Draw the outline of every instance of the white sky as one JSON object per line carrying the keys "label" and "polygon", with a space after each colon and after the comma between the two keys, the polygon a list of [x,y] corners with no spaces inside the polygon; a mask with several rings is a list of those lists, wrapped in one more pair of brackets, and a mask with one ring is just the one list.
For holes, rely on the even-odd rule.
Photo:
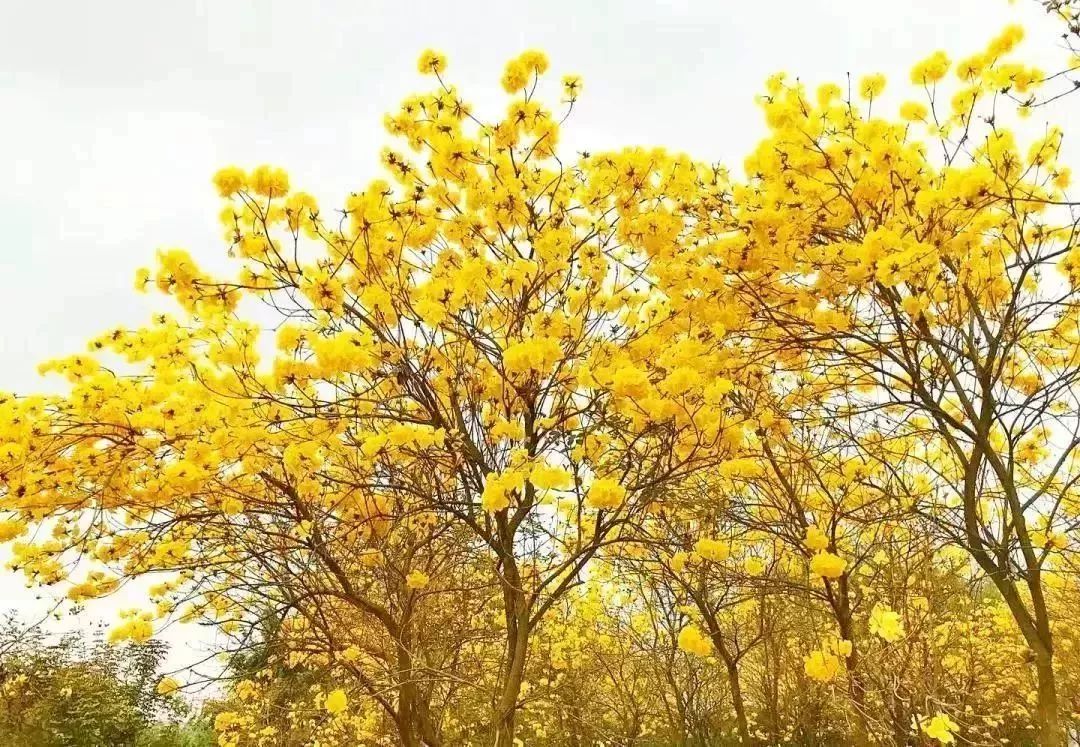
{"label": "white sky", "polygon": [[[585,92],[562,136],[569,150],[597,150],[632,144],[661,145],[741,170],[742,159],[764,131],[754,98],[770,73],[782,69],[813,84],[871,72],[887,73],[892,95],[904,95],[910,64],[941,47],[955,57],[977,51],[1008,22],[1022,22],[1029,32],[1025,50],[1049,71],[1063,60],[1056,29],[1033,0],[688,0],[535,0],[516,2],[318,0],[306,2],[108,0],[104,2],[0,0],[0,217],[0,389],[25,392],[46,387],[34,370],[42,359],[84,350],[86,339],[117,323],[141,323],[154,302],[132,290],[134,268],[150,264],[156,247],[181,245],[209,268],[223,266],[224,250],[216,217],[220,205],[208,179],[221,165],[270,162],[289,169],[294,186],[313,192],[328,209],[376,176],[378,152],[387,139],[381,120],[407,93],[431,87],[414,69],[419,51],[431,46],[449,55],[449,77],[482,114],[500,115],[506,102],[497,82],[506,60],[527,48],[543,48],[552,60],[552,78],[572,71],[584,76]],[[0,609],[13,607],[28,615],[41,607],[17,576],[0,571]],[[108,617],[116,601],[83,614]],[[184,644],[199,637],[174,631],[168,638]]]}

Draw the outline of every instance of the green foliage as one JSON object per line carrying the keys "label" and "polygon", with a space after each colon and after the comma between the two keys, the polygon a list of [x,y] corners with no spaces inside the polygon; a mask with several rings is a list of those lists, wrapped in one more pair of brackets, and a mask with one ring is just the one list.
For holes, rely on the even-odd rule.
{"label": "green foliage", "polygon": [[193,722],[181,724],[166,723],[153,725],[140,733],[135,743],[136,747],[212,747],[216,743],[211,723],[204,719]]}
{"label": "green foliage", "polygon": [[177,700],[156,693],[160,665],[166,653],[166,645],[156,641],[118,645],[103,642],[100,627],[87,636],[71,633],[52,640],[40,627],[25,629],[9,616],[0,625],[0,744],[21,747],[208,747],[212,742],[207,724],[179,725],[168,721],[179,716],[184,705]]}

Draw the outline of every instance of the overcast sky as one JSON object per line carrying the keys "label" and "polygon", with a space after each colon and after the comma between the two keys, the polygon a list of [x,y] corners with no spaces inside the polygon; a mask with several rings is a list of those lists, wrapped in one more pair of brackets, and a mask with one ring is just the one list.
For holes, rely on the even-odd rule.
{"label": "overcast sky", "polygon": [[[208,179],[220,165],[274,163],[288,168],[294,185],[315,194],[327,208],[377,175],[377,156],[386,139],[381,117],[407,94],[430,85],[414,69],[419,51],[432,46],[449,55],[449,77],[483,113],[500,114],[505,104],[498,82],[504,62],[525,48],[543,48],[551,57],[553,78],[572,71],[584,76],[585,92],[562,138],[571,150],[595,150],[630,144],[663,145],[705,160],[724,160],[736,170],[763,130],[754,99],[767,75],[782,69],[813,84],[884,71],[898,96],[913,62],[940,47],[957,56],[976,51],[1008,22],[1022,22],[1029,32],[1025,48],[1049,70],[1062,60],[1056,30],[1033,0],[763,0],[538,0],[519,2],[309,0],[305,2],[196,2],[0,0],[0,270],[0,390],[30,391],[47,386],[34,373],[38,361],[84,349],[86,339],[112,325],[144,321],[152,301],[132,291],[133,270],[149,263],[158,246],[183,246],[208,267],[222,266],[224,251],[215,217],[220,206]],[[0,572],[0,608],[37,609],[18,577]]]}

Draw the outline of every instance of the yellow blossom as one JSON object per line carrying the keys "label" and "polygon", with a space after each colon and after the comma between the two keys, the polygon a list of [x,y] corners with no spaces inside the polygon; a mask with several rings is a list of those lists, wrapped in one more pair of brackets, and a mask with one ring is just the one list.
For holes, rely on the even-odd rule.
{"label": "yellow blossom", "polygon": [[324,704],[325,709],[332,715],[338,715],[344,713],[348,707],[348,699],[344,689],[336,689],[327,695]]}
{"label": "yellow blossom", "polygon": [[590,508],[612,510],[616,509],[625,501],[626,489],[616,481],[608,478],[601,478],[593,481],[586,495],[585,504]]}
{"label": "yellow blossom", "polygon": [[417,68],[420,73],[427,74],[441,74],[446,68],[446,58],[443,54],[431,49],[426,49],[420,56],[417,63]]}
{"label": "yellow blossom", "polygon": [[869,627],[871,633],[889,642],[894,642],[901,639],[904,634],[903,626],[898,613],[880,603],[875,605],[871,612]]}
{"label": "yellow blossom", "polygon": [[834,579],[842,576],[847,564],[844,559],[834,554],[827,552],[818,552],[813,557],[811,561],[810,568],[812,573],[823,578]]}
{"label": "yellow blossom", "polygon": [[681,650],[702,657],[706,657],[712,654],[713,646],[711,640],[703,634],[701,630],[695,625],[691,624],[683,628],[678,635],[678,645]]}
{"label": "yellow blossom", "polygon": [[427,586],[430,580],[428,575],[419,570],[413,570],[406,576],[406,586],[410,589],[421,589]]}
{"label": "yellow blossom", "polygon": [[838,657],[830,653],[818,650],[812,652],[804,658],[804,671],[810,678],[820,682],[828,682],[836,678],[842,671],[842,665]]}
{"label": "yellow blossom", "polygon": [[939,713],[921,723],[921,730],[930,738],[936,740],[941,744],[953,744],[955,741],[954,733],[959,729],[958,725],[947,715],[943,713]]}
{"label": "yellow blossom", "polygon": [[695,544],[694,548],[696,553],[704,559],[715,562],[723,562],[730,556],[730,545],[723,541],[710,538],[700,538]]}

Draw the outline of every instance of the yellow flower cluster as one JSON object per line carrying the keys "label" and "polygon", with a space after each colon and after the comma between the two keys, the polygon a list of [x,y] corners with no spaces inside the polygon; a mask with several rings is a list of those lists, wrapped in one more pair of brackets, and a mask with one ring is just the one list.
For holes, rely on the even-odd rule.
{"label": "yellow flower cluster", "polygon": [[896,642],[904,636],[904,631],[901,619],[898,613],[884,605],[879,603],[875,605],[871,612],[869,623],[870,632],[888,642]]}
{"label": "yellow flower cluster", "polygon": [[824,651],[813,651],[804,658],[804,670],[807,676],[818,682],[829,682],[833,680],[843,672],[843,667],[839,658],[834,654]]}
{"label": "yellow flower cluster", "polygon": [[677,642],[680,649],[695,656],[706,657],[711,655],[713,650],[712,642],[702,632],[696,625],[688,625],[681,629],[678,636]]}
{"label": "yellow flower cluster", "polygon": [[811,558],[810,569],[814,575],[827,579],[836,579],[843,575],[847,565],[847,561],[838,555],[828,552],[821,551],[817,553]]}
{"label": "yellow flower cluster", "polygon": [[607,478],[600,478],[594,480],[590,486],[586,496],[585,502],[588,507],[600,510],[614,510],[620,507],[624,501],[627,493],[626,489],[615,480]]}
{"label": "yellow flower cluster", "polygon": [[952,744],[956,742],[954,734],[959,728],[957,724],[946,714],[940,713],[930,718],[924,720],[920,726],[921,730],[929,737],[935,740],[941,744]]}
{"label": "yellow flower cluster", "polygon": [[730,555],[730,545],[723,541],[710,538],[701,538],[695,543],[694,550],[701,557],[706,560],[716,562],[722,562],[727,560]]}

